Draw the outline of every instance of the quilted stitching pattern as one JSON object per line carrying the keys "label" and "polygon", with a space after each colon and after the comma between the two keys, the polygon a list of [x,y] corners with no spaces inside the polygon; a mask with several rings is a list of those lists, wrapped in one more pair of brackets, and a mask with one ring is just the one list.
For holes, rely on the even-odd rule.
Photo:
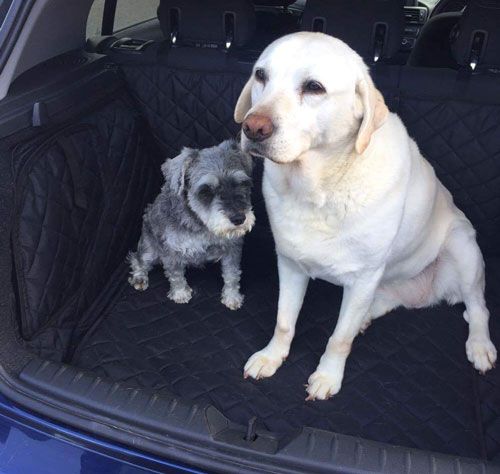
{"label": "quilted stitching pattern", "polygon": [[[146,293],[137,293],[126,284],[115,306],[105,313],[102,321],[78,349],[73,363],[114,379],[170,392],[194,401],[212,403],[232,420],[244,423],[255,414],[273,431],[288,433],[305,425],[407,446],[477,457],[482,455],[482,435],[476,415],[475,374],[465,356],[466,325],[462,317],[463,307],[440,307],[417,311],[399,310],[373,324],[367,334],[358,338],[348,362],[343,388],[335,398],[327,402],[305,402],[304,384],[314,369],[333,329],[341,298],[341,290],[325,283],[313,282],[308,292],[289,359],[273,378],[257,382],[242,379],[242,368],[247,358],[266,343],[273,331],[277,298],[277,277],[267,228],[259,227],[248,239],[245,251],[243,288],[247,298],[244,307],[238,312],[227,311],[219,301],[220,279],[218,267],[191,272],[189,280],[195,290],[195,298],[186,306],[174,304],[166,299],[168,284],[158,269]],[[490,384],[499,376],[493,372],[488,378]],[[491,423],[499,423],[495,412]],[[499,315],[497,305],[492,315]]]}
{"label": "quilted stitching pattern", "polygon": [[[500,185],[500,143],[498,139],[500,118],[500,105],[486,105],[442,99],[425,100],[406,96],[396,101],[398,76],[393,68],[382,69],[373,71],[391,108],[399,113],[427,159],[431,162],[444,185],[451,191],[457,204],[473,222],[478,232],[480,245],[485,252],[498,254],[497,238],[500,233],[500,197],[497,190]],[[217,73],[182,71],[155,65],[126,65],[121,67],[133,92],[156,135],[164,145],[169,155],[174,156],[182,146],[210,146],[237,133],[239,128],[233,121],[234,106],[247,76],[236,73]]]}
{"label": "quilted stitching pattern", "polygon": [[48,151],[45,156],[36,156],[36,162],[28,176],[27,185],[23,192],[24,199],[20,213],[20,245],[22,249],[22,268],[21,275],[27,287],[28,309],[25,313],[25,336],[32,338],[31,345],[44,356],[60,360],[70,345],[71,338],[78,338],[92,324],[83,317],[86,310],[93,305],[95,299],[110,276],[136,241],[140,230],[140,219],[145,205],[156,193],[159,187],[160,174],[156,156],[144,142],[143,134],[128,104],[118,100],[81,121],[87,125],[85,132],[71,133],[70,137],[81,156],[79,165],[88,178],[84,184],[89,205],[87,213],[75,207],[73,202],[74,178],[69,175],[68,164],[57,147]]}
{"label": "quilted stitching pattern", "polygon": [[[143,205],[156,193],[159,177],[158,166],[143,158],[150,152],[128,105],[119,100],[82,121],[96,126],[96,131],[72,138],[78,143],[87,182],[85,187],[91,204],[86,214],[72,205],[74,182],[58,149],[48,151],[30,176],[22,215],[23,259],[30,291],[28,305],[37,315],[24,323],[32,345],[44,357],[71,359],[71,349],[80,341],[73,363],[115,379],[171,392],[195,401],[213,403],[233,420],[243,423],[256,414],[273,431],[288,433],[306,425],[398,444],[470,456],[500,455],[500,387],[496,370],[481,378],[473,372],[464,355],[466,328],[461,307],[441,307],[418,311],[397,311],[379,321],[355,344],[341,393],[329,402],[305,403],[303,383],[314,369],[335,323],[341,296],[339,289],[316,281],[309,290],[290,357],[274,378],[258,382],[242,380],[241,371],[247,357],[266,343],[273,330],[277,297],[277,279],[271,237],[260,208],[259,224],[246,243],[244,283],[247,299],[243,309],[233,314],[219,304],[220,278],[218,267],[192,272],[189,278],[197,294],[189,306],[178,306],[166,300],[167,283],[158,270],[146,295],[137,293],[124,283],[125,268],[115,281],[111,274],[137,239]],[[390,76],[383,86],[392,109],[398,109],[410,131],[458,203],[475,224],[484,250],[499,253],[494,244],[499,229],[500,201],[497,190],[500,177],[500,148],[498,139],[499,107],[406,97],[399,101]],[[234,105],[246,78],[246,74],[184,71],[153,65],[123,66],[122,70],[152,131],[172,157],[184,146],[210,146],[239,131],[232,118]],[[500,276],[500,261],[490,259],[488,278],[493,340],[500,335],[498,286],[493,286]]]}
{"label": "quilted stitching pattern", "polygon": [[472,222],[478,233],[478,238],[483,251],[498,254],[498,238],[500,234],[500,168],[500,106],[477,104],[448,100],[424,100],[420,98],[402,98],[399,113],[409,130],[411,136],[415,139],[424,155],[434,167],[439,178],[453,195],[456,203]]}
{"label": "quilted stitching pattern", "polygon": [[[189,398],[214,402],[228,415],[243,422],[256,412],[273,430],[287,430],[305,424],[423,448],[478,456],[487,451],[490,458],[499,452],[500,431],[496,379],[492,373],[480,379],[474,390],[473,376],[464,379],[463,373],[472,374],[462,352],[466,331],[459,310],[443,308],[418,312],[396,329],[390,319],[399,320],[395,315],[380,323],[377,335],[360,339],[341,394],[335,400],[336,412],[328,413],[302,405],[303,391],[296,388],[290,395],[280,393],[274,404],[267,399],[293,380],[306,381],[324,347],[313,332],[320,327],[324,343],[335,322],[321,319],[325,306],[309,309],[309,323],[302,323],[302,354],[296,353],[275,377],[282,382],[265,381],[258,387],[241,384],[240,371],[247,356],[265,343],[274,323],[272,304],[267,302],[276,277],[261,277],[262,286],[253,284],[252,276],[245,275],[254,292],[248,296],[243,318],[232,328],[239,334],[245,329],[237,344],[229,338],[219,346],[207,341],[212,322],[221,313],[217,288],[211,278],[199,275],[195,314],[170,306],[168,320],[163,320],[165,282],[160,278],[150,291],[149,306],[140,309],[152,315],[139,324],[128,304],[137,308],[136,296],[128,290],[113,311],[107,315],[94,337],[81,347],[82,360],[103,373],[150,386],[172,390]],[[494,242],[499,229],[499,199],[495,189],[499,185],[498,108],[446,100],[397,97],[398,71],[376,71],[377,80],[391,108],[399,112],[413,136],[458,204],[476,225],[483,250],[497,254]],[[155,134],[173,157],[183,145],[205,146],[214,144],[237,131],[231,113],[245,78],[239,74],[180,71],[156,65],[122,66],[128,82]],[[197,349],[191,354],[182,337],[212,354],[217,377],[213,376],[213,366],[203,361],[196,361]],[[417,356],[423,344],[431,360],[439,369],[428,368]],[[460,334],[454,342],[453,358],[448,352],[449,344],[442,345],[443,334]],[[484,442],[474,414],[476,402],[484,424]],[[151,355],[145,360],[130,356],[139,346],[141,355],[151,346]],[[183,362],[173,368],[169,365],[170,350]],[[407,346],[396,341],[412,333],[415,339]],[[226,321],[214,333],[230,331]],[[137,332],[148,334],[138,342],[132,339]],[[203,326],[199,340],[193,337],[199,324]],[[339,306],[338,293],[331,302],[331,308]],[[376,404],[366,401],[375,389]],[[216,384],[231,381],[228,391]],[[129,322],[119,328],[114,319]],[[463,380],[465,385],[457,388],[457,380]],[[392,339],[383,338],[384,334],[394,334]],[[187,373],[197,363],[196,372]],[[255,341],[247,340],[255,332]],[[390,382],[381,384],[388,377]]]}
{"label": "quilted stitching pattern", "polygon": [[[480,402],[480,414],[485,440],[485,444],[484,448],[488,457],[500,461],[500,383],[499,368],[489,372],[484,377],[477,377],[478,383],[478,394]],[[488,284],[486,289],[487,299],[491,313],[490,318],[490,329],[493,341],[498,349],[500,342],[500,292],[498,286],[498,282],[500,282],[500,258],[496,258],[487,260],[487,266]]]}
{"label": "quilted stitching pattern", "polygon": [[239,129],[233,118],[233,110],[240,92],[247,78],[246,74],[228,73],[201,73],[182,71],[154,65],[143,65],[139,66],[122,66],[127,80],[138,102],[155,134],[165,147],[169,156],[175,156],[183,146],[197,146],[201,147],[212,146],[225,139],[235,136]]}
{"label": "quilted stitching pattern", "polygon": [[[23,195],[18,230],[20,255],[26,300],[26,307],[23,313],[23,334],[28,338],[57,311],[66,299],[72,299],[82,283],[83,270],[92,242],[91,235],[98,223],[98,208],[81,209],[74,204],[75,181],[79,181],[80,185],[85,187],[85,194],[93,201],[98,200],[102,192],[102,184],[100,179],[99,158],[101,151],[94,132],[88,129],[79,129],[69,135],[69,140],[79,144],[78,151],[80,155],[66,158],[57,144],[51,146],[42,159],[38,159],[28,174],[25,186],[19,191]],[[79,176],[74,176],[68,163],[70,159],[75,161],[81,171]],[[51,264],[47,259],[56,256]]]}

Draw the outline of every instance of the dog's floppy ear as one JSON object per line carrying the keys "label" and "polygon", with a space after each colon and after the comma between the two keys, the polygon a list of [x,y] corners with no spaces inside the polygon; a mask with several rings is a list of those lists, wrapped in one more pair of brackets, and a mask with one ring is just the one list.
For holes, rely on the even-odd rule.
{"label": "dog's floppy ear", "polygon": [[238,99],[234,112],[234,119],[237,124],[242,123],[247,113],[250,109],[252,105],[251,92],[254,80],[252,75],[247,82],[244,87]]}
{"label": "dog's floppy ear", "polygon": [[382,126],[386,119],[388,114],[388,109],[384,101],[382,94],[376,88],[368,72],[364,72],[361,78],[356,85],[356,92],[359,96],[361,101],[363,112],[363,116],[356,140],[355,145],[355,149],[358,154],[362,154],[368,146],[372,135],[378,128]]}
{"label": "dog's floppy ear", "polygon": [[184,147],[179,155],[172,159],[167,159],[161,167],[162,172],[173,193],[180,194],[184,191],[185,185],[185,176],[188,168],[199,151],[190,148]]}

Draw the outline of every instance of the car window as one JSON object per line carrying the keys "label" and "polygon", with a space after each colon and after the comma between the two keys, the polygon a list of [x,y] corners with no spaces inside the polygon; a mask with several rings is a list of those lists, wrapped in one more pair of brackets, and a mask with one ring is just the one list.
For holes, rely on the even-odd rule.
{"label": "car window", "polygon": [[114,31],[117,31],[122,29],[153,18],[156,18],[157,14],[157,9],[159,4],[159,0],[118,0],[115,16]]}
{"label": "car window", "polygon": [[104,9],[104,0],[95,0],[92,5],[87,21],[86,36],[89,37],[101,35],[102,22]]}
{"label": "car window", "polygon": [[425,6],[431,10],[439,3],[439,0],[420,0]]}
{"label": "car window", "polygon": [[[159,0],[117,0],[113,29],[114,32],[121,30],[156,17]],[[103,17],[105,0],[95,0],[90,11],[87,23],[87,37],[101,34],[102,22]]]}

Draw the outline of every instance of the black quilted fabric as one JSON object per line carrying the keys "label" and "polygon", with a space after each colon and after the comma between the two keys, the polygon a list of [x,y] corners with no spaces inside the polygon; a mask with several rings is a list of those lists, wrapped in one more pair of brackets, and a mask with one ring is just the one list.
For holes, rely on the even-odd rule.
{"label": "black quilted fabric", "polygon": [[[499,255],[500,250],[497,241],[500,234],[500,195],[497,191],[500,185],[500,105],[488,105],[443,96],[440,90],[423,98],[418,93],[418,81],[414,84],[415,95],[405,94],[401,97],[398,87],[401,70],[399,66],[382,65],[373,68],[372,73],[391,110],[399,114],[424,155],[434,166],[437,174],[444,184],[452,193],[457,204],[475,225],[483,252]],[[156,136],[164,145],[168,155],[175,156],[182,146],[211,146],[237,133],[239,129],[233,120],[234,105],[249,73],[197,71],[184,70],[151,64],[126,64],[121,67],[132,91]]]}
{"label": "black quilted fabric", "polygon": [[[21,327],[23,335],[40,354],[55,359],[62,358],[71,341],[88,328],[83,312],[92,305],[113,272],[136,241],[140,230],[140,220],[145,204],[150,201],[159,188],[160,178],[159,165],[145,140],[144,128],[136,117],[128,102],[118,99],[102,109],[52,136],[41,145],[33,145],[23,149],[17,158],[17,221],[15,225],[14,251],[17,283],[20,291]],[[70,153],[62,149],[61,138],[70,143]]]}
{"label": "black quilted fabric", "polygon": [[[81,202],[77,204],[80,195],[92,202],[99,200],[103,193],[103,184],[100,180],[102,147],[95,129],[87,126],[74,126],[51,138],[47,146],[34,152],[34,158],[28,159],[20,172],[18,192],[18,220],[16,246],[18,250],[16,257],[18,282],[23,298],[22,325],[24,337],[30,338],[64,303],[68,296],[72,297],[80,288],[83,267],[93,244],[92,235],[99,222],[99,209]],[[61,136],[74,145],[75,156],[66,156],[57,140]],[[56,256],[51,265],[47,259]],[[37,232],[33,232],[33,227],[37,228]]]}
{"label": "black quilted fabric", "polygon": [[205,72],[201,73],[154,65],[142,64],[140,65],[123,65],[122,69],[132,91],[156,136],[164,144],[168,156],[175,156],[181,147],[195,145],[201,147],[213,146],[225,139],[235,136],[240,129],[233,120],[234,105],[249,75],[229,72]]}
{"label": "black quilted fabric", "polygon": [[[463,308],[442,306],[418,311],[398,310],[374,323],[365,336],[358,337],[348,362],[342,391],[329,402],[306,402],[304,385],[317,362],[334,327],[341,298],[340,289],[322,282],[311,283],[289,359],[273,378],[257,382],[242,379],[242,367],[249,356],[266,344],[274,328],[277,297],[277,274],[272,240],[259,193],[255,196],[258,224],[245,243],[243,288],[247,299],[241,311],[231,313],[218,301],[222,281],[217,266],[191,272],[188,277],[196,293],[189,305],[176,305],[166,299],[167,283],[159,270],[151,276],[151,286],[146,293],[135,292],[126,282],[125,253],[136,245],[144,205],[157,193],[160,177],[158,156],[149,132],[162,144],[167,156],[175,156],[182,146],[211,146],[239,131],[232,118],[234,105],[249,72],[220,67],[203,71],[169,66],[168,58],[161,64],[123,64],[122,70],[143,118],[124,96],[78,121],[62,132],[77,151],[68,155],[54,135],[41,147],[30,144],[15,155],[17,219],[13,241],[22,333],[32,349],[44,357],[69,362],[110,378],[174,393],[188,400],[213,404],[232,420],[245,424],[255,414],[270,430],[287,435],[305,425],[407,446],[474,457],[500,458],[500,379],[497,369],[482,377],[473,371],[465,356],[466,324],[462,317]],[[400,69],[387,67],[373,71],[391,109],[399,112],[412,135],[462,209],[474,223],[487,258],[487,292],[493,341],[500,346],[500,263],[498,241],[500,226],[500,105],[486,105],[428,92],[421,96],[400,92]]]}
{"label": "black quilted fabric", "polygon": [[[289,433],[305,425],[396,444],[473,457],[494,456],[499,450],[497,433],[500,425],[498,394],[498,370],[480,378],[472,369],[465,356],[466,324],[462,317],[463,308],[442,306],[418,311],[398,310],[374,323],[364,336],[358,337],[348,362],[342,391],[328,402],[306,402],[304,385],[315,367],[335,324],[341,298],[341,289],[322,282],[313,282],[309,289],[289,358],[273,378],[257,382],[242,379],[242,369],[247,357],[266,344],[273,331],[277,299],[277,278],[269,233],[261,222],[248,238],[245,249],[243,289],[247,296],[243,308],[236,312],[227,311],[219,300],[221,280],[217,266],[191,272],[188,278],[196,293],[189,305],[176,305],[165,298],[169,286],[159,269],[153,273],[150,288],[144,293],[135,292],[125,281],[126,268],[121,275],[121,293],[77,349],[73,364],[131,384],[163,390],[193,401],[212,403],[233,421],[245,423],[255,415],[273,432]],[[492,292],[488,297],[493,321],[500,316],[499,294]],[[500,273],[500,259],[488,261],[494,275]],[[500,343],[500,327],[497,323],[492,325],[494,341]]]}
{"label": "black quilted fabric", "polygon": [[[479,410],[485,441],[485,449],[488,456],[500,462],[500,381],[499,368],[494,370],[483,377],[477,377],[478,382],[477,391],[480,402]],[[488,284],[486,290],[489,307],[491,312],[490,323],[490,328],[493,339],[497,347],[500,342],[500,290],[499,286],[500,278],[500,258],[495,258],[487,262],[487,268]]]}
{"label": "black quilted fabric", "polygon": [[[73,363],[115,379],[164,390],[194,401],[212,403],[234,421],[245,423],[255,414],[272,431],[288,433],[305,425],[402,445],[468,456],[496,458],[500,452],[500,390],[497,370],[480,378],[466,360],[464,348],[467,332],[461,306],[432,308],[419,311],[399,310],[375,323],[365,336],[359,337],[349,360],[342,392],[329,402],[304,403],[304,383],[314,369],[335,324],[341,297],[339,289],[317,281],[310,287],[290,357],[274,378],[258,382],[242,380],[241,370],[247,358],[266,343],[273,330],[277,297],[277,280],[269,230],[261,212],[257,227],[248,239],[245,255],[244,287],[248,298],[243,309],[234,314],[219,304],[220,278],[217,267],[191,273],[190,280],[197,294],[189,306],[178,306],[166,300],[167,284],[159,271],[152,277],[151,288],[144,294],[136,293],[124,283],[124,274],[112,284],[112,295],[119,289],[119,296],[109,306],[77,350]],[[399,69],[390,67],[373,71],[391,109],[399,113],[414,138],[456,200],[476,226],[484,253],[498,254],[497,238],[500,228],[500,198],[498,192],[500,174],[499,107],[432,95],[398,94]],[[128,83],[156,135],[172,156],[184,145],[199,146],[211,145],[237,132],[231,113],[246,76],[241,74],[186,71],[162,66],[123,66]],[[499,343],[500,259],[487,259],[488,301],[492,316],[491,328],[494,342]]]}
{"label": "black quilted fabric", "polygon": [[498,243],[500,235],[500,184],[500,105],[488,105],[440,98],[432,99],[424,99],[420,97],[404,97],[400,102],[399,113],[408,128],[410,134],[416,141],[425,157],[431,162],[444,185],[450,190],[458,207],[462,209],[475,226],[483,252],[499,254],[500,250]]}

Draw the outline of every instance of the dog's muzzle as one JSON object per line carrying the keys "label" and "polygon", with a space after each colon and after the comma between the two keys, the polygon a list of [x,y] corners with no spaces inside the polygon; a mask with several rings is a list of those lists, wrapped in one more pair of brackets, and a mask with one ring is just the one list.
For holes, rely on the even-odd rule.
{"label": "dog's muzzle", "polygon": [[247,115],[242,125],[243,132],[247,138],[253,142],[261,142],[269,138],[274,133],[275,127],[271,119],[267,116],[255,113]]}
{"label": "dog's muzzle", "polygon": [[229,219],[232,224],[236,226],[238,226],[244,223],[246,219],[246,217],[245,213],[237,213],[229,216]]}

